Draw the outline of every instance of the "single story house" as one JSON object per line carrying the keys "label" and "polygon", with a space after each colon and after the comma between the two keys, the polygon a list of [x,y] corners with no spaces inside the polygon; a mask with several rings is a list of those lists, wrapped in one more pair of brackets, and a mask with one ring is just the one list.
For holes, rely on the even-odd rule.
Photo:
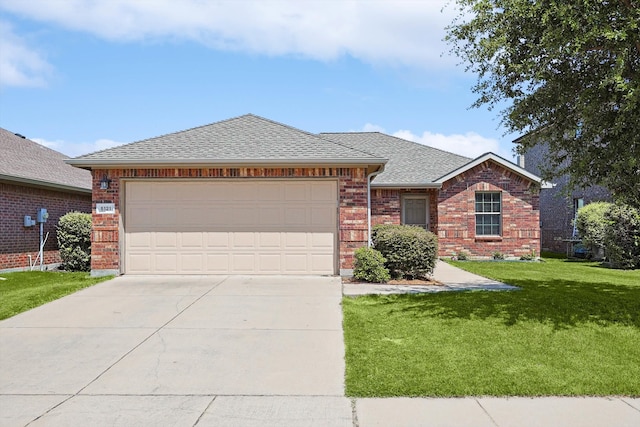
{"label": "single story house", "polygon": [[462,250],[474,256],[490,256],[497,251],[516,256],[540,249],[538,194],[541,179],[491,152],[472,159],[379,133],[338,133],[312,134],[253,115],[246,115],[212,124],[128,144],[68,160],[68,164],[92,170],[93,178],[92,274],[348,274],[352,271],[354,249],[368,245],[371,225],[386,223],[417,224],[438,234],[441,256],[451,256]]}
{"label": "single story house", "polygon": [[[42,223],[43,239],[49,233],[44,249],[43,265],[54,265],[60,262],[56,234],[56,226],[60,217],[71,211],[91,213],[91,173],[71,166],[65,163],[67,156],[0,127],[0,212],[3,216],[0,220],[0,270],[24,270],[30,268],[30,263],[40,265],[36,260],[40,247],[40,223],[37,222],[39,209],[46,209],[49,217]],[[25,216],[29,216],[33,220],[27,223]]]}

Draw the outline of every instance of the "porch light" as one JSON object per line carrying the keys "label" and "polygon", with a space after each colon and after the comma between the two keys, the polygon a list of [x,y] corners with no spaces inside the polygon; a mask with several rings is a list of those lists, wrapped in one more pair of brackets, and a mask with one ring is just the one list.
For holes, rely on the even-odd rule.
{"label": "porch light", "polygon": [[101,190],[105,190],[109,188],[111,180],[109,179],[108,178],[105,174],[100,182],[100,188]]}

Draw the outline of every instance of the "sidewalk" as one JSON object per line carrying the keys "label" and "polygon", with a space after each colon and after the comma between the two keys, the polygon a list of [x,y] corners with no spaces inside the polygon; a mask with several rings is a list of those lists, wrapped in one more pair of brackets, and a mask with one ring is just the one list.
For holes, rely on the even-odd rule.
{"label": "sidewalk", "polygon": [[595,398],[589,397],[498,398],[487,397],[479,398],[470,397],[445,399],[415,398],[356,399],[356,419],[353,426],[364,427],[392,426],[397,427],[629,427],[640,426],[640,398],[610,397]]}
{"label": "sidewalk", "polygon": [[353,284],[347,283],[343,284],[343,294],[346,296],[354,296],[371,294],[386,295],[392,294],[419,293],[431,293],[451,291],[485,290],[488,291],[505,291],[518,290],[518,287],[495,281],[473,274],[452,266],[443,261],[437,260],[432,278],[442,285],[400,285],[378,284]]}

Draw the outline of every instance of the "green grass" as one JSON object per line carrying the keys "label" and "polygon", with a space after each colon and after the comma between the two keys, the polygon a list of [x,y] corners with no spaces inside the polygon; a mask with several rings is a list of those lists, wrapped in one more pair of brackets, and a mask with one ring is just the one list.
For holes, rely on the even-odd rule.
{"label": "green grass", "polygon": [[89,273],[55,272],[35,272],[0,273],[0,277],[7,280],[0,280],[0,320],[10,317],[22,312],[41,305],[77,291],[81,289],[111,278],[112,277],[90,277]]}
{"label": "green grass", "polygon": [[457,262],[452,264],[473,272],[521,287],[521,291],[501,292],[468,292],[347,298],[343,300],[346,353],[346,393],[350,396],[456,396],[483,395],[506,396],[577,395],[640,395],[640,271],[624,271],[605,269],[593,263],[549,259],[544,262]]}

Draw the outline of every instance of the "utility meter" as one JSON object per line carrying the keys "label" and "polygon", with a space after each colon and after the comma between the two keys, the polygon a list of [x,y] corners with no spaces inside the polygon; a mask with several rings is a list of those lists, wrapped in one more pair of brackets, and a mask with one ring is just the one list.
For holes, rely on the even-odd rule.
{"label": "utility meter", "polygon": [[40,208],[37,212],[37,222],[39,223],[43,223],[47,221],[49,215],[46,209],[44,208]]}

